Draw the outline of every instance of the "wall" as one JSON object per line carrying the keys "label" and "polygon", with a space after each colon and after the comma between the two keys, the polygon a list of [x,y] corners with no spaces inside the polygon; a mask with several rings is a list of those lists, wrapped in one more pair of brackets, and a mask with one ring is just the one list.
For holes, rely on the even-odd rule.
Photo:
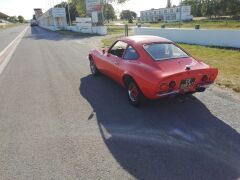
{"label": "wall", "polygon": [[51,8],[41,16],[38,18],[38,22],[39,26],[50,30],[57,31],[55,30],[65,29],[67,27],[67,23],[66,16],[65,8]]}
{"label": "wall", "polygon": [[68,30],[75,32],[86,33],[92,34],[105,35],[107,34],[107,27],[105,26],[95,26],[95,27],[93,26],[89,27],[73,26],[68,26],[67,29]]}
{"label": "wall", "polygon": [[185,29],[167,29],[147,28],[134,28],[134,34],[137,35],[151,35],[160,36],[171,40],[175,42],[181,42],[191,44],[207,45],[210,46],[229,47],[240,48],[240,30],[205,30]]}

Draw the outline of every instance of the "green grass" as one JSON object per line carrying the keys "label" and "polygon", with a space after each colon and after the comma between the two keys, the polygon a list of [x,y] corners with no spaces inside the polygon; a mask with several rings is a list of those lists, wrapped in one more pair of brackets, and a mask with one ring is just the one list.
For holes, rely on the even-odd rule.
{"label": "green grass", "polygon": [[[194,20],[196,21],[182,22],[181,24],[181,28],[195,28],[195,25],[200,25],[200,28],[203,29],[240,29],[240,21],[234,20]],[[171,23],[159,22],[161,23],[143,23],[143,27],[145,24],[146,26],[155,27],[160,27],[164,24],[166,27],[167,28],[178,28],[179,26],[179,22],[175,22]]]}
{"label": "green grass", "polygon": [[119,38],[122,36],[113,36],[115,37],[106,38],[105,37],[102,41],[103,46],[106,47],[110,47],[113,43],[114,42]]}
{"label": "green grass", "polygon": [[124,26],[120,26],[111,25],[107,26],[108,28],[108,34],[111,35],[124,35],[125,31],[125,27]]}
{"label": "green grass", "polygon": [[0,25],[0,30],[3,30],[9,28],[19,26],[24,24],[18,23],[10,23],[12,24],[7,24],[3,26],[4,25]]}
{"label": "green grass", "polygon": [[223,49],[194,45],[180,44],[180,46],[187,50],[191,55],[198,59],[202,60],[206,63],[210,65],[219,69],[219,74],[216,82],[220,85],[230,88],[237,92],[240,92],[240,51],[238,50]]}
{"label": "green grass", "polygon": [[[108,35],[123,35],[121,36],[125,35],[125,25],[120,25],[122,26],[118,25],[114,25],[111,24],[107,25],[108,33]],[[133,25],[135,24],[128,24],[129,30],[129,34],[132,34],[133,32],[131,27],[135,26]]]}
{"label": "green grass", "polygon": [[[201,46],[197,45],[179,44],[182,47],[187,51],[193,56],[196,58],[201,60],[213,67],[215,67],[219,69],[219,74],[217,78],[216,82],[218,85],[227,87],[237,92],[240,92],[240,51],[238,50],[234,50],[217,48]],[[105,47],[109,47],[119,36],[113,36],[115,37],[107,38],[103,39],[102,42]]]}

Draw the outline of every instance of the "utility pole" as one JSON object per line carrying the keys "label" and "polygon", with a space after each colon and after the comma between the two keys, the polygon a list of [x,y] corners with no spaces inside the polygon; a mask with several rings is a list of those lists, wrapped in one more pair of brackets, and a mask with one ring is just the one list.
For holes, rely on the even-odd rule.
{"label": "utility pole", "polygon": [[179,28],[181,28],[182,14],[182,0],[180,0],[180,15],[179,19],[180,17],[179,22]]}
{"label": "utility pole", "polygon": [[101,3],[101,10],[102,22],[102,26],[104,26],[104,20],[105,22],[104,13],[104,5],[107,4],[108,4],[108,0],[104,1],[102,0]]}
{"label": "utility pole", "polygon": [[69,7],[69,0],[67,1],[67,5],[68,9],[67,7],[68,10],[69,22],[70,27],[72,25],[71,22],[70,12]]}

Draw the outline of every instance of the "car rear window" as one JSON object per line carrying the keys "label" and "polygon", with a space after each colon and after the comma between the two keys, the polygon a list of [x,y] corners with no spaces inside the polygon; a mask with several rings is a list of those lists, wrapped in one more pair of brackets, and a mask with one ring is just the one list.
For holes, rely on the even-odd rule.
{"label": "car rear window", "polygon": [[176,45],[169,43],[163,44],[165,43],[157,43],[155,44],[146,44],[143,46],[144,48],[154,60],[158,61],[163,60],[169,59],[184,58],[189,57],[187,53],[186,53],[178,47]]}

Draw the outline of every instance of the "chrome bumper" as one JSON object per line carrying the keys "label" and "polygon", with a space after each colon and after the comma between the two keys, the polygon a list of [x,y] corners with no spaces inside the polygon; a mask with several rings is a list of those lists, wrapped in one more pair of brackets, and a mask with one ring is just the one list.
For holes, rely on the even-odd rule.
{"label": "chrome bumper", "polygon": [[181,91],[177,90],[175,91],[173,91],[165,93],[158,93],[157,95],[158,97],[162,97],[172,95],[177,94]]}
{"label": "chrome bumper", "polygon": [[[179,90],[174,90],[176,91],[172,91],[164,93],[159,93],[158,92],[157,97],[161,97],[173,95],[179,94],[181,91]],[[201,92],[205,91],[205,89],[209,88],[211,84],[206,84],[208,85],[198,85],[193,93],[196,92]]]}

